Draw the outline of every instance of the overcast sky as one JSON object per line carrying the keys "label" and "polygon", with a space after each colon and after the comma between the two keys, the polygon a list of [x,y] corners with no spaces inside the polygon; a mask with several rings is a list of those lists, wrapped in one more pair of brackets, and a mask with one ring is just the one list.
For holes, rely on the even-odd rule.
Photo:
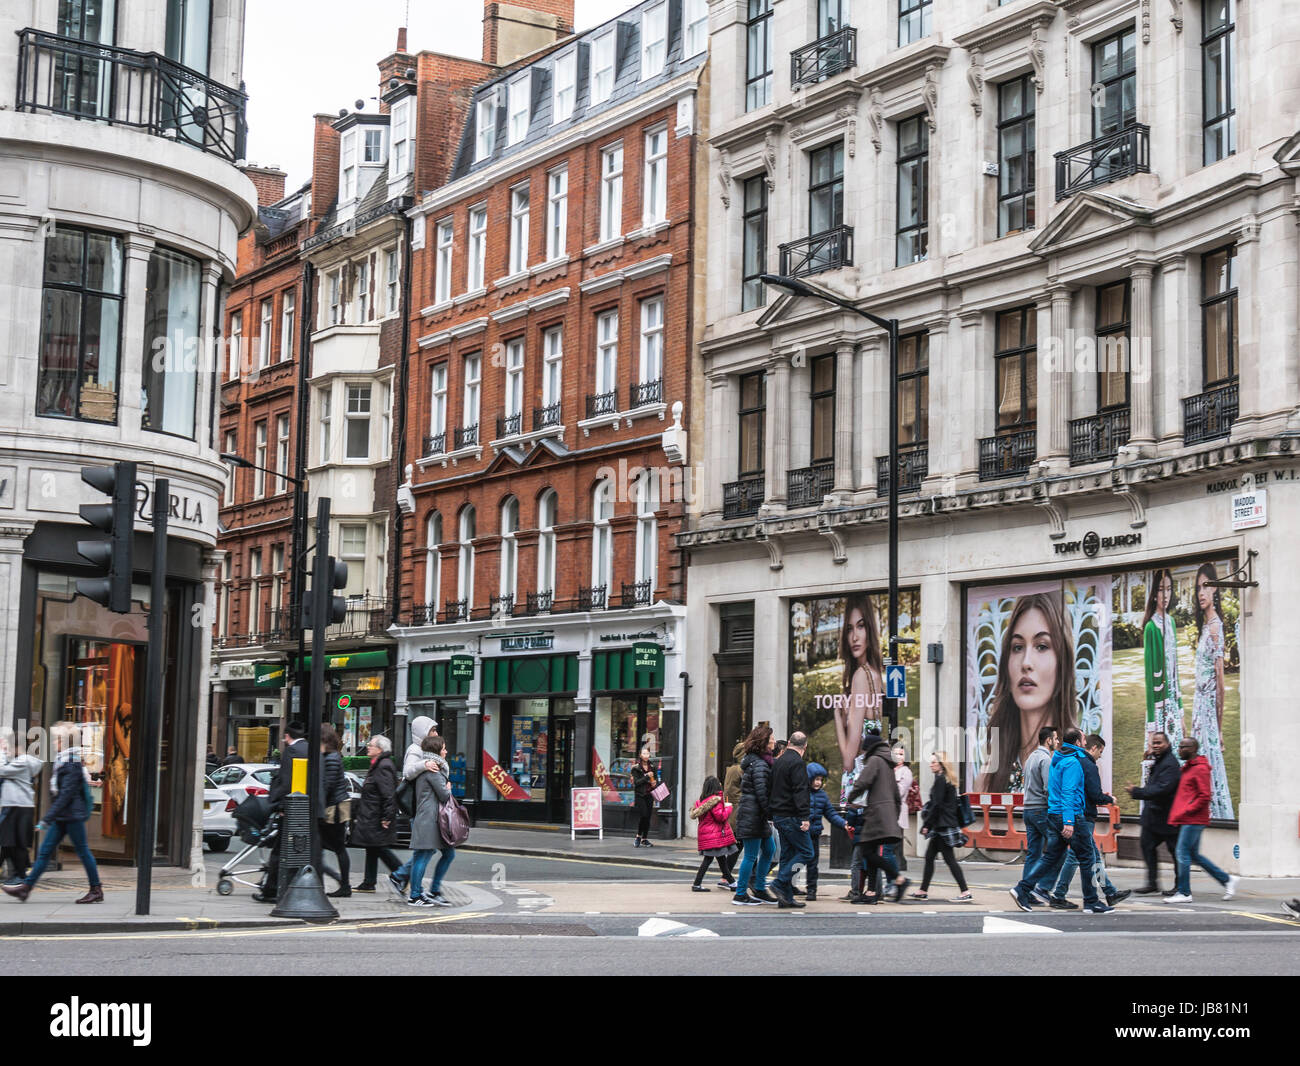
{"label": "overcast sky", "polygon": [[[289,0],[248,0],[244,68],[249,101],[249,161],[261,165],[277,165],[288,172],[288,190],[309,180],[313,115],[318,112],[336,113],[341,108],[354,109],[356,99],[366,99],[366,110],[378,109],[378,61],[394,50],[397,30],[409,15],[408,50],[413,53],[425,50],[481,58],[482,4],[477,0]],[[579,32],[633,7],[637,0],[575,0],[575,23]]]}

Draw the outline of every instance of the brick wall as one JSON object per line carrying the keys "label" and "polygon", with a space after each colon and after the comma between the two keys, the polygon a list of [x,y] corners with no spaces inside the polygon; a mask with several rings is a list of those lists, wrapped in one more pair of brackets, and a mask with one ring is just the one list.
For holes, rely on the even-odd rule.
{"label": "brick wall", "polygon": [[[524,52],[515,50],[518,54],[502,54],[503,38],[518,37],[521,30],[529,42],[537,37],[537,42],[533,47],[541,47],[548,43],[547,35],[528,31],[527,27],[517,25],[512,21],[533,12],[546,17],[543,26],[552,26],[554,35],[548,40],[556,40],[573,32],[574,22],[574,0],[516,0],[512,3],[500,3],[493,0],[484,0],[482,55],[484,64],[509,64]],[[529,26],[536,20],[528,19]]]}
{"label": "brick wall", "polygon": [[315,222],[324,217],[337,199],[340,161],[340,133],[331,126],[338,118],[334,115],[319,113],[314,116],[315,120],[313,147],[311,196],[311,216]]}

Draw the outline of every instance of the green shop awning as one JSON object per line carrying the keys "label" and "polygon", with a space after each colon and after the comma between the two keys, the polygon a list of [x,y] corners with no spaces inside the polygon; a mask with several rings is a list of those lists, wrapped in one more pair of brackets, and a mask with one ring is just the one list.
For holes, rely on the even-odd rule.
{"label": "green shop awning", "polygon": [[658,657],[658,666],[652,669],[640,669],[636,667],[637,656],[633,648],[594,651],[592,667],[592,692],[603,692],[650,690],[662,690],[664,686],[664,665],[662,653]]}
{"label": "green shop awning", "polygon": [[[329,671],[336,671],[358,669],[370,667],[385,667],[389,665],[389,655],[387,650],[373,650],[360,652],[326,656],[325,669]],[[310,669],[312,664],[312,658],[309,654],[305,659],[305,669]]]}
{"label": "green shop awning", "polygon": [[452,677],[452,660],[411,663],[408,668],[408,700],[442,697],[462,697],[468,695],[471,679]]}
{"label": "green shop awning", "polygon": [[482,660],[481,691],[483,696],[510,695],[576,694],[578,682],[578,662],[576,654],[546,656],[493,658]]}

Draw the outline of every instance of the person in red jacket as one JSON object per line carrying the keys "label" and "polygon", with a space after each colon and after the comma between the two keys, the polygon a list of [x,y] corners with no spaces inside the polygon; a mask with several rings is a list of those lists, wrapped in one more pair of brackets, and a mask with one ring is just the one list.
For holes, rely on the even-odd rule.
{"label": "person in red jacket", "polygon": [[732,872],[732,865],[739,850],[729,820],[733,805],[725,802],[722,783],[715,777],[711,776],[705,780],[700,798],[693,806],[689,816],[698,822],[698,849],[702,859],[693,883],[693,892],[709,891],[701,882],[712,862],[716,859],[721,876],[719,887],[737,891]]}
{"label": "person in red jacket", "polygon": [[1168,820],[1171,827],[1178,826],[1176,889],[1175,893],[1165,898],[1166,903],[1193,902],[1190,888],[1191,863],[1195,861],[1225,888],[1224,901],[1234,898],[1238,878],[1224,872],[1198,851],[1201,836],[1210,819],[1211,773],[1209,761],[1199,754],[1199,742],[1193,737],[1185,737],[1180,741],[1178,753],[1184,764]]}

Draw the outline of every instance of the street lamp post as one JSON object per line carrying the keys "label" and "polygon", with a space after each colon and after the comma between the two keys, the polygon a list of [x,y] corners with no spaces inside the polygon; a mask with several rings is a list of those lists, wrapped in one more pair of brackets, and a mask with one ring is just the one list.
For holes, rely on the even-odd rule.
{"label": "street lamp post", "polygon": [[[888,520],[888,664],[898,661],[899,578],[898,573],[898,503],[899,481],[898,406],[898,356],[899,326],[897,318],[883,318],[861,309],[850,301],[799,279],[776,274],[765,274],[760,277],[764,283],[784,290],[795,296],[816,299],[839,307],[866,319],[886,332],[888,339],[889,383],[889,436],[888,465],[889,473]],[[886,698],[884,709],[891,733],[897,726],[897,700]]]}

